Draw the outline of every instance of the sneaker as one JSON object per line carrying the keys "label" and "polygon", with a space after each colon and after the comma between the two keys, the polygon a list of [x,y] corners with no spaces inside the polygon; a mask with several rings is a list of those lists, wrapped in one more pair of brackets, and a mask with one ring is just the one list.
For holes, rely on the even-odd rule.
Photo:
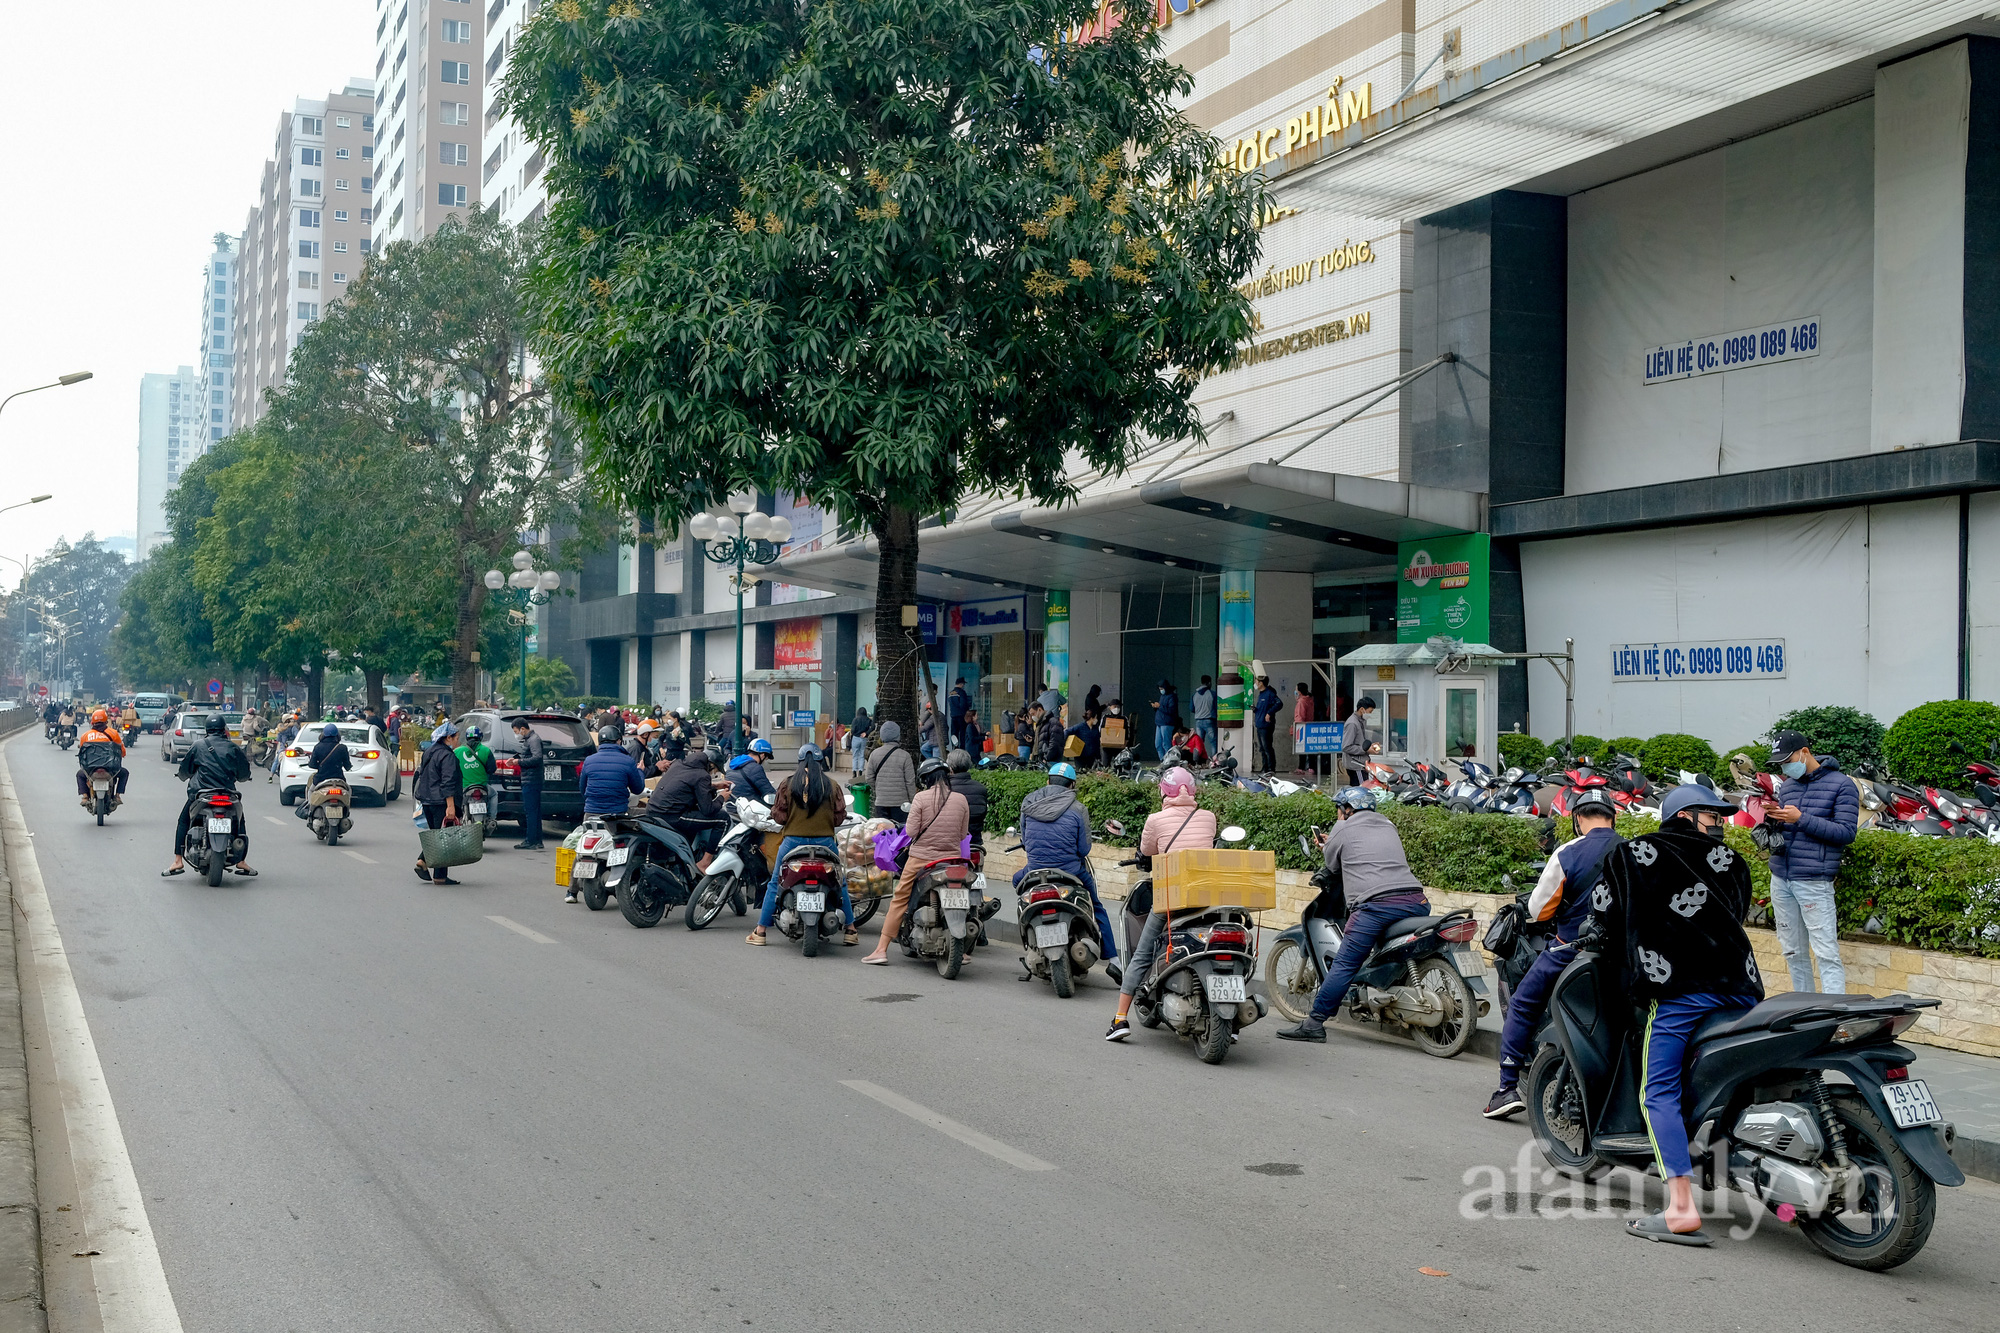
{"label": "sneaker", "polygon": [[1125,1018],[1116,1018],[1106,1033],[1104,1039],[1109,1042],[1122,1042],[1130,1035],[1132,1030],[1129,1020]]}
{"label": "sneaker", "polygon": [[1326,1040],[1325,1025],[1308,1017],[1293,1028],[1279,1030],[1276,1035],[1281,1039],[1319,1043],[1323,1044]]}
{"label": "sneaker", "polygon": [[1119,965],[1115,963],[1107,963],[1105,967],[1106,975],[1113,984],[1122,984],[1123,972]]}
{"label": "sneaker", "polygon": [[1503,1086],[1496,1090],[1481,1113],[1484,1117],[1497,1120],[1504,1119],[1525,1110],[1525,1102],[1521,1096],[1516,1085],[1509,1084]]}
{"label": "sneaker", "polygon": [[567,904],[575,904],[578,900],[578,895],[573,891],[566,894],[562,901]]}
{"label": "sneaker", "polygon": [[515,849],[520,850],[540,851],[545,849],[543,843],[539,842],[527,842],[523,841],[513,845]]}

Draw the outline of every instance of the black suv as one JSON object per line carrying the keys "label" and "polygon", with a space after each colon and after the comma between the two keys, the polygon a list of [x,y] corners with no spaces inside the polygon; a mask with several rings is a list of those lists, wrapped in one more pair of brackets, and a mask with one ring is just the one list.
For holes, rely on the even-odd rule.
{"label": "black suv", "polygon": [[543,818],[579,823],[583,816],[583,800],[577,765],[597,748],[580,718],[562,712],[500,709],[468,713],[455,719],[459,727],[479,726],[483,741],[493,751],[497,772],[492,793],[496,821],[520,823],[521,817],[520,740],[512,729],[515,718],[525,718],[544,743],[542,806]]}

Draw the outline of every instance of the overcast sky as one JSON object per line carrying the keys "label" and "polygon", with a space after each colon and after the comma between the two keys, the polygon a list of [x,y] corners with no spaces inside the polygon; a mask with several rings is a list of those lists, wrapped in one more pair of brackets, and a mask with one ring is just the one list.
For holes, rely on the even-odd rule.
{"label": "overcast sky", "polygon": [[[0,397],[76,370],[94,371],[94,380],[17,399],[0,412],[0,507],[49,491],[51,501],[0,515],[0,557],[41,555],[59,538],[135,536],[139,383],[142,375],[194,363],[201,331],[202,268],[216,231],[241,232],[282,115],[298,97],[320,98],[373,69],[374,0],[111,0],[89,5],[6,3],[6,36],[0,47],[0,179],[7,189],[0,227]],[[0,558],[0,588],[14,585],[21,570]]]}

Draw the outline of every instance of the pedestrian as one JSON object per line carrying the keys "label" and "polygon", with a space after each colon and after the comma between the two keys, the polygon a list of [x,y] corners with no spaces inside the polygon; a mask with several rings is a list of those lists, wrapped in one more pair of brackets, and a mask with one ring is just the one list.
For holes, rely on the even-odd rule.
{"label": "pedestrian", "polygon": [[541,811],[546,743],[534,731],[529,719],[517,716],[512,723],[518,753],[521,779],[521,820],[523,839],[514,846],[520,850],[544,850]]}
{"label": "pedestrian", "polygon": [[[1158,857],[1177,850],[1214,848],[1219,824],[1215,813],[1197,806],[1195,780],[1186,768],[1175,766],[1162,774],[1160,782],[1162,808],[1146,817],[1139,844],[1139,857]],[[1132,1034],[1128,1016],[1134,994],[1145,981],[1161,944],[1166,920],[1165,909],[1153,910],[1156,904],[1149,898],[1144,904],[1127,903],[1128,956],[1120,983],[1120,993],[1114,1020],[1104,1040],[1121,1043]],[[1145,912],[1145,920],[1135,943],[1130,936],[1130,923],[1136,916],[1135,905]]]}
{"label": "pedestrian", "polygon": [[[1082,721],[1064,731],[1063,758],[1070,760],[1080,769],[1086,770],[1099,765],[1102,757],[1101,731],[1098,715],[1094,708],[1086,706]],[[1077,744],[1070,744],[1073,739]]]}
{"label": "pedestrian", "polygon": [[1813,992],[1813,961],[1818,962],[1820,993],[1845,993],[1845,975],[1838,944],[1838,921],[1834,882],[1846,847],[1856,838],[1859,814],[1858,791],[1833,756],[1816,756],[1804,734],[1786,729],[1773,738],[1771,761],[1782,766],[1777,808],[1767,811],[1765,820],[1782,825],[1783,848],[1770,856],[1770,904],[1794,991]]}
{"label": "pedestrian", "polygon": [[[771,821],[779,825],[783,836],[771,865],[771,874],[763,892],[759,922],[745,939],[750,945],[766,946],[768,929],[773,925],[781,898],[780,875],[787,855],[799,846],[818,846],[835,853],[833,860],[838,861],[838,847],[834,833],[846,817],[847,807],[841,787],[823,772],[820,750],[809,744],[800,748],[793,773],[777,788],[770,810]],[[846,923],[843,943],[849,947],[860,943],[849,892],[843,880],[839,882],[839,893]]]}
{"label": "pedestrian", "polygon": [[1015,714],[1013,733],[1018,757],[1025,761],[1032,760],[1034,751],[1036,716],[1037,705],[1032,704]]}
{"label": "pedestrian", "polygon": [[857,778],[861,775],[864,760],[874,724],[864,706],[858,706],[849,731],[848,745],[851,753],[851,775]]}
{"label": "pedestrian", "polygon": [[1257,771],[1267,773],[1275,772],[1274,728],[1276,715],[1282,706],[1277,692],[1271,687],[1268,676],[1260,675],[1256,677],[1258,689],[1253,705],[1253,722],[1258,752]]}
{"label": "pedestrian", "polygon": [[1095,713],[1102,717],[1101,690],[1101,685],[1093,683],[1086,693],[1083,708],[1086,714]]}
{"label": "pedestrian", "polygon": [[[458,821],[463,795],[460,760],[451,742],[458,729],[455,723],[445,720],[438,723],[432,734],[432,742],[422,755],[413,794],[421,809],[425,828],[436,830]],[[430,869],[420,855],[415,866],[419,879],[436,884],[460,883],[449,876],[448,868]]]}
{"label": "pedestrian", "polygon": [[[1306,757],[1298,751],[1302,737],[1298,728],[1315,720],[1315,703],[1306,680],[1297,681],[1292,713],[1293,741],[1297,771],[1304,772],[1307,768]],[[1317,774],[1317,758],[1312,760],[1313,770]]]}
{"label": "pedestrian", "polygon": [[1172,734],[1179,721],[1179,709],[1178,698],[1170,681],[1162,678],[1158,687],[1159,693],[1155,703],[1154,733],[1156,758],[1164,762],[1172,745]]}
{"label": "pedestrian", "polygon": [[899,825],[904,823],[908,806],[916,794],[916,772],[914,760],[900,744],[900,726],[892,719],[876,724],[880,743],[868,757],[862,776],[870,786],[871,796],[870,808],[873,815],[889,819]]}
{"label": "pedestrian", "polygon": [[977,756],[983,752],[986,742],[985,734],[980,725],[978,711],[969,707],[962,722],[960,749],[971,755]]}
{"label": "pedestrian", "polygon": [[1054,708],[1038,701],[1036,707],[1034,757],[1037,762],[1045,764],[1057,762],[1063,758],[1064,734],[1060,719]]}
{"label": "pedestrian", "polygon": [[735,701],[731,699],[723,705],[721,718],[722,742],[725,753],[734,754],[739,750],[739,715]]}
{"label": "pedestrian", "polygon": [[1380,749],[1379,743],[1373,740],[1368,727],[1376,704],[1371,697],[1364,695],[1359,700],[1343,726],[1341,757],[1347,780],[1353,786],[1362,786],[1368,775],[1367,765],[1371,754],[1378,753]]}
{"label": "pedestrian", "polygon": [[1214,755],[1217,744],[1216,715],[1217,698],[1210,675],[1203,675],[1197,688],[1191,697],[1193,732],[1200,737],[1207,754]]}
{"label": "pedestrian", "polygon": [[948,697],[950,739],[954,747],[963,748],[962,739],[965,719],[971,707],[971,699],[963,679],[955,681]]}
{"label": "pedestrian", "polygon": [[944,859],[959,857],[970,830],[970,810],[965,797],[953,790],[950,766],[939,760],[926,760],[919,775],[924,789],[911,800],[908,818],[911,839],[904,868],[887,911],[876,949],[862,960],[868,964],[887,965],[887,949],[897,937],[902,920],[907,911],[914,883],[926,865]]}

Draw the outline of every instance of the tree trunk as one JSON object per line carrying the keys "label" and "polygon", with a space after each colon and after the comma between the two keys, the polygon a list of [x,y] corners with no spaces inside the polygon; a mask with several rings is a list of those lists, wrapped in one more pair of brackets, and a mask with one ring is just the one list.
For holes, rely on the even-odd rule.
{"label": "tree trunk", "polygon": [[926,676],[924,647],[919,628],[902,624],[902,607],[916,605],[916,579],[919,544],[918,516],[912,511],[891,505],[875,528],[879,551],[875,614],[878,673],[877,723],[894,720],[901,731],[903,748],[920,757],[920,740],[916,731],[919,670]]}
{"label": "tree trunk", "polygon": [[458,716],[476,705],[480,664],[478,660],[480,616],[486,590],[482,584],[468,579],[458,596],[454,643],[452,651],[451,713]]}
{"label": "tree trunk", "polygon": [[234,707],[237,711],[247,711],[246,694],[244,683],[245,678],[240,670],[233,674],[232,682]]}
{"label": "tree trunk", "polygon": [[368,708],[378,716],[384,712],[384,687],[385,671],[380,668],[364,668],[365,695]]}
{"label": "tree trunk", "polygon": [[306,701],[305,714],[308,721],[317,720],[323,716],[322,701],[322,691],[325,669],[323,663],[316,663],[307,668],[305,680],[306,684]]}

